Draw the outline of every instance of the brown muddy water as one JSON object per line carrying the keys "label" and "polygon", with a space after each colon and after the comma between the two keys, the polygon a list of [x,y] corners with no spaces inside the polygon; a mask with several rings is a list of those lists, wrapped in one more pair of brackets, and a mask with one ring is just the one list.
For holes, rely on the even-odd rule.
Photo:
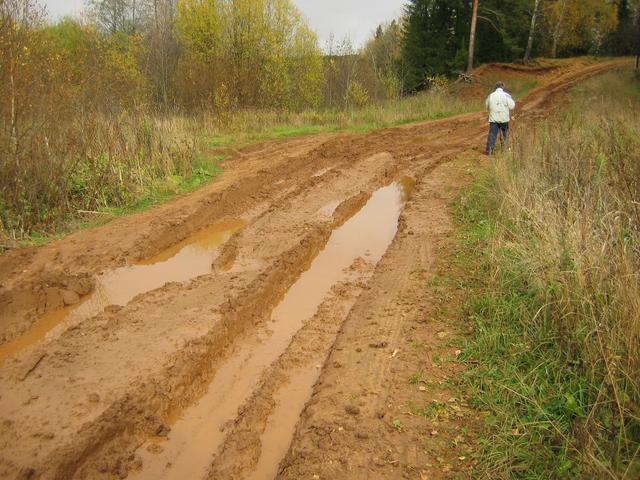
{"label": "brown muddy water", "polygon": [[198,232],[192,236],[153,257],[137,263],[105,272],[97,277],[94,292],[83,299],[79,304],[46,314],[40,318],[32,328],[14,340],[0,347],[0,367],[6,359],[19,353],[23,350],[61,332],[65,329],[103,311],[107,306],[114,305],[124,306],[138,295],[154,290],[172,282],[183,282],[211,272],[211,264],[219,246],[228,240],[230,236],[246,224],[240,220],[230,220],[217,223]]}
{"label": "brown muddy water", "polygon": [[[167,439],[151,438],[137,450],[143,461],[142,470],[130,476],[136,479],[204,478],[226,435],[224,430],[237,416],[239,407],[249,400],[266,368],[272,364],[286,351],[294,336],[315,313],[323,302],[330,294],[332,287],[347,278],[347,270],[358,257],[377,265],[397,234],[399,217],[413,186],[413,179],[403,179],[375,192],[364,207],[340,227],[333,232],[325,248],[319,253],[310,266],[292,286],[271,314],[271,322],[251,340],[241,345],[220,367],[204,395],[192,405],[168,419],[171,429]],[[263,447],[259,461],[250,478],[268,480],[275,476],[280,462],[288,449],[299,417],[321,370],[314,364],[289,373],[291,382],[276,395],[277,406],[268,421],[262,440]],[[323,357],[318,360],[321,365],[327,352],[323,352]]]}

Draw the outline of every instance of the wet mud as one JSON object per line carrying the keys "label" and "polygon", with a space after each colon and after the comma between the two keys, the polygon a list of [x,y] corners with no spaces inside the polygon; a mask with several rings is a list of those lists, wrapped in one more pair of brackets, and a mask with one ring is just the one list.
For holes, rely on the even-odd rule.
{"label": "wet mud", "polygon": [[[257,386],[263,371],[286,351],[293,337],[306,321],[313,317],[333,286],[346,279],[349,268],[358,257],[374,264],[378,262],[397,233],[399,216],[412,188],[413,179],[404,178],[399,182],[395,182],[374,192],[368,202],[346,222],[332,233],[324,249],[320,251],[309,267],[286,293],[283,299],[275,308],[265,329],[244,344],[220,367],[205,394],[196,404],[172,416],[167,423],[172,428],[165,441],[156,437],[149,439],[139,451],[143,464],[142,470],[132,477],[143,479],[178,478],[197,478],[205,474],[225,436],[224,425],[236,418],[239,406],[245,403]],[[268,473],[276,469],[286,450],[278,447],[262,451],[258,466],[252,475],[256,478],[268,478]],[[297,373],[307,384],[296,384],[298,391],[309,392],[319,372],[312,370]],[[295,424],[290,421],[288,430],[281,424],[276,432],[281,444],[286,444],[292,437]],[[296,402],[292,392],[287,398],[301,409],[306,400],[298,397]],[[280,416],[288,413],[279,411]]]}

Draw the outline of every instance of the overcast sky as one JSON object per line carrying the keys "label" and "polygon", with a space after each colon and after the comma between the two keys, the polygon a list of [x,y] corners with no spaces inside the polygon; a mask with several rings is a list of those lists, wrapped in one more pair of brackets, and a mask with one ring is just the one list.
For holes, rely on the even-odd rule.
{"label": "overcast sky", "polygon": [[[321,45],[323,49],[332,33],[337,41],[348,36],[356,47],[362,45],[380,23],[389,21],[399,16],[406,0],[292,0],[308,18],[310,25],[319,35]],[[82,11],[84,0],[44,0],[51,17],[55,19],[68,14],[76,14]]]}

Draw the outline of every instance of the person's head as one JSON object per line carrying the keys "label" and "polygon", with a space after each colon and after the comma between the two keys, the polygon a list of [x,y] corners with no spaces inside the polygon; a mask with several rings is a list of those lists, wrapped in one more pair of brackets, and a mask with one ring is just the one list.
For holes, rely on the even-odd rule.
{"label": "person's head", "polygon": [[495,89],[503,89],[505,88],[505,84],[501,81],[498,81],[496,84]]}

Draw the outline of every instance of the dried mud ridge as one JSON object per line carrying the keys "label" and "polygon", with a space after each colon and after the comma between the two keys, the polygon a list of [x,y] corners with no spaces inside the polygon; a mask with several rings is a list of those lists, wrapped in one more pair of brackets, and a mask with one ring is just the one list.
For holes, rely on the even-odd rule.
{"label": "dried mud ridge", "polygon": [[[408,388],[407,378],[419,368],[430,382],[442,381],[447,372],[429,362],[438,349],[446,348],[446,325],[421,323],[433,298],[426,287],[453,231],[446,207],[469,177],[465,174],[484,144],[484,114],[471,114],[449,119],[378,131],[367,135],[321,135],[255,146],[229,162],[221,181],[158,208],[74,235],[44,247],[18,251],[0,258],[0,365],[0,478],[154,478],[267,479],[282,478],[438,478],[466,470],[463,463],[442,469],[442,451],[424,444],[424,438],[437,445],[432,425],[397,422],[413,398],[436,400],[447,392],[441,387],[426,396],[425,389]],[[542,115],[556,97],[573,83],[623,64],[609,61],[550,73],[543,86],[531,93],[520,108],[520,122]],[[466,421],[464,406],[453,404],[459,424]],[[408,338],[424,347],[424,351],[408,347]],[[455,437],[455,422],[446,427]]]}

